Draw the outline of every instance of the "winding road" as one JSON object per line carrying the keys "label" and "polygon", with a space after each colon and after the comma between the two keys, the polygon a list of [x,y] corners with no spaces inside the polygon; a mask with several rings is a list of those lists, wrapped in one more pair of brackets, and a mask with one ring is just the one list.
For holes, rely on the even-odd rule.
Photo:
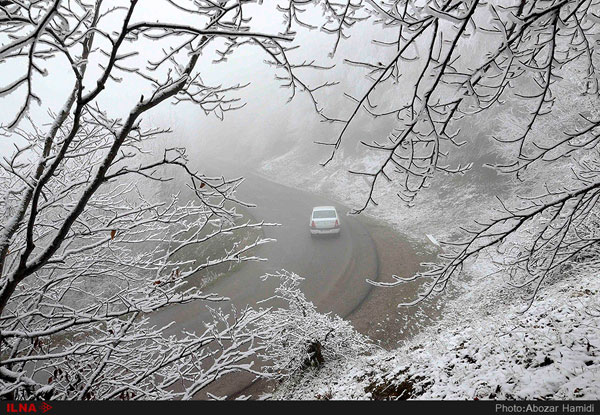
{"label": "winding road", "polygon": [[[237,167],[228,166],[226,170],[230,176],[244,176],[245,180],[236,193],[240,200],[248,201],[257,205],[251,212],[256,219],[280,224],[280,226],[264,228],[265,237],[273,238],[278,241],[259,246],[253,253],[269,260],[261,262],[248,262],[231,274],[217,279],[205,291],[228,297],[238,309],[270,297],[279,281],[275,278],[262,281],[259,276],[285,269],[305,278],[301,287],[307,298],[314,303],[320,312],[330,312],[345,317],[353,313],[367,297],[373,286],[366,283],[365,278],[375,279],[379,278],[379,263],[377,250],[371,234],[376,228],[371,228],[368,222],[357,216],[346,216],[348,208],[323,197],[279,184]],[[154,322],[161,324],[177,322],[171,331],[203,329],[202,320],[208,316],[205,302],[194,302],[189,304],[173,306],[153,317]],[[327,236],[311,237],[308,227],[310,214],[313,207],[320,205],[334,205],[341,216],[341,232],[339,236]],[[251,387],[253,376],[239,373],[232,376],[226,376],[210,387],[212,393],[221,396],[234,396],[240,393],[255,394],[259,389]]]}

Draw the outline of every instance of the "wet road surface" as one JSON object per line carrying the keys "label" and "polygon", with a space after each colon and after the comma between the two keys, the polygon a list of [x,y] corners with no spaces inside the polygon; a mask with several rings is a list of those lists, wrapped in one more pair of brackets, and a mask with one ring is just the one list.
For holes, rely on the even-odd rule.
{"label": "wet road surface", "polygon": [[[378,230],[358,216],[346,216],[348,208],[323,197],[275,183],[252,173],[235,171],[235,167],[228,167],[224,170],[231,176],[244,176],[245,180],[236,193],[238,199],[258,205],[250,211],[256,220],[279,223],[278,227],[264,227],[264,236],[278,241],[259,246],[252,254],[269,259],[265,262],[247,262],[232,273],[218,279],[206,288],[204,292],[214,292],[227,297],[239,309],[270,297],[279,282],[276,278],[261,280],[259,276],[285,269],[305,278],[301,287],[307,298],[314,303],[320,312],[330,312],[345,317],[359,309],[373,287],[365,282],[366,278],[377,280],[379,276],[379,262],[377,250],[371,234]],[[172,321],[177,322],[167,334],[184,331],[203,330],[203,321],[210,318],[204,301],[169,307],[152,317],[153,323],[166,324]],[[336,207],[341,219],[341,231],[339,236],[327,235],[312,237],[309,232],[309,219],[313,206],[332,205]],[[207,389],[217,396],[234,396],[240,394],[256,394],[261,388],[251,387],[255,377],[245,372],[226,376]]]}

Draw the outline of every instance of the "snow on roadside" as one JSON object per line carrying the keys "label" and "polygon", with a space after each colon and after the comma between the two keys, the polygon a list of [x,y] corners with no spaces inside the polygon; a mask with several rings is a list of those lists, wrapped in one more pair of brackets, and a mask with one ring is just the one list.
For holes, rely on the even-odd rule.
{"label": "snow on roadside", "polygon": [[521,313],[525,304],[522,300],[510,300],[513,293],[501,281],[488,277],[489,270],[479,268],[468,284],[472,290],[467,290],[461,297],[449,302],[441,320],[395,350],[379,352],[372,356],[363,356],[356,360],[330,362],[297,378],[291,379],[282,384],[271,398],[278,399],[394,399],[398,398],[435,399],[600,399],[600,280],[597,273],[586,269],[571,271],[544,289],[528,311]]}
{"label": "snow on roadside", "polygon": [[[494,208],[499,207],[493,197],[484,198],[481,192],[486,187],[463,182],[453,183],[449,180],[441,180],[435,189],[427,189],[417,196],[414,207],[408,208],[397,195],[396,183],[380,182],[374,196],[379,206],[371,206],[362,213],[390,225],[399,232],[417,241],[431,244],[428,234],[440,242],[447,239],[456,231],[457,225],[468,224],[468,218],[476,218],[489,213]],[[322,167],[316,161],[306,162],[302,147],[296,147],[280,156],[262,163],[258,169],[258,173],[273,181],[325,195],[354,209],[362,207],[368,194],[369,182],[365,177],[351,174],[347,170],[366,171],[375,171],[379,165],[378,153],[369,153],[361,157],[345,157],[342,150],[326,167]],[[292,170],[288,166],[296,166]]]}
{"label": "snow on roadside", "polygon": [[[462,277],[451,282],[452,298],[445,303],[441,319],[395,350],[385,351],[351,360],[331,362],[284,382],[273,395],[274,399],[391,399],[403,398],[426,399],[600,399],[600,267],[575,268],[560,274],[544,284],[531,308],[522,314],[527,304],[525,292],[509,288],[494,264],[490,251],[489,256],[481,255],[466,266]],[[439,188],[427,195],[427,202],[410,209],[401,206],[392,190],[379,192],[380,206],[367,212],[414,239],[430,241],[448,237],[457,226],[487,213],[494,206],[482,204],[481,186],[465,184],[444,195],[445,189]],[[292,151],[262,165],[262,173],[277,181],[327,195],[355,208],[363,202],[365,185],[360,177],[348,175],[343,165],[333,165],[326,169],[308,169],[301,175],[288,173],[288,165],[300,163],[301,152]],[[365,158],[359,161],[366,170],[377,161]]]}

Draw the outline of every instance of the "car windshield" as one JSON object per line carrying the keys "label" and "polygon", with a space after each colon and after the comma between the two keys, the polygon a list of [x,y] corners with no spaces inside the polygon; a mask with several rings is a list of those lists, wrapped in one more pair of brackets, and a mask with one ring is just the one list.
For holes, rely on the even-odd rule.
{"label": "car windshield", "polygon": [[335,210],[316,210],[318,211],[313,211],[313,218],[318,219],[331,218],[335,218],[336,214]]}

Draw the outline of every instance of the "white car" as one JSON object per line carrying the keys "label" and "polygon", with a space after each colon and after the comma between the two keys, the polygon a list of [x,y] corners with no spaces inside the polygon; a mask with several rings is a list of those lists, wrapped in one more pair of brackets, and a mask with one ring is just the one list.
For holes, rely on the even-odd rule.
{"label": "white car", "polygon": [[313,208],[310,220],[310,231],[311,235],[324,234],[340,234],[340,219],[334,206],[319,206]]}

